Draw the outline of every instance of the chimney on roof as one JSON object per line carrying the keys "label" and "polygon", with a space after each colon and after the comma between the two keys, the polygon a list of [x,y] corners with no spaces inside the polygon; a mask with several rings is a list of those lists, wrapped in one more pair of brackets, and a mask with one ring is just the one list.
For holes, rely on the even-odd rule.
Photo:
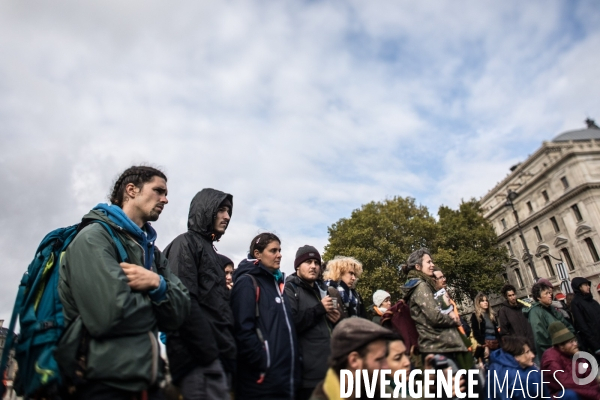
{"label": "chimney on roof", "polygon": [[588,117],[585,121],[588,129],[600,129],[593,119],[589,118]]}

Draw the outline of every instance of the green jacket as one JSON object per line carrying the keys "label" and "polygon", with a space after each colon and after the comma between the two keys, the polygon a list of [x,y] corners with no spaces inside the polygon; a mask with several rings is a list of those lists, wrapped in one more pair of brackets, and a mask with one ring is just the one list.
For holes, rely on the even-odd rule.
{"label": "green jacket", "polygon": [[552,341],[548,329],[550,324],[555,321],[560,321],[574,334],[576,334],[571,324],[552,306],[546,307],[538,302],[534,302],[531,307],[523,309],[523,312],[528,319],[533,331],[536,348],[536,356],[541,359],[543,352],[552,346]]}
{"label": "green jacket", "polygon": [[434,298],[434,288],[429,284],[420,278],[413,278],[408,281],[402,289],[404,294],[403,299],[409,304],[411,316],[416,326],[417,331],[419,335],[419,349],[421,353],[436,353],[467,352],[468,350],[460,336],[457,323],[448,315],[441,313],[439,304]]}
{"label": "green jacket", "polygon": [[[190,308],[190,299],[187,290],[167,266],[167,261],[156,248],[152,269],[164,278],[167,285],[166,297],[158,303],[153,302],[146,293],[132,291],[128,285],[128,280],[118,262],[118,252],[109,233],[97,222],[82,229],[61,257],[58,291],[64,310],[66,330],[58,346],[55,357],[67,375],[72,372],[85,327],[90,337],[87,358],[86,379],[101,382],[115,388],[131,391],[145,390],[161,379],[163,366],[157,336],[158,330],[165,331],[176,330],[186,318]],[[143,265],[144,251],[136,241],[101,212],[92,210],[83,219],[100,219],[113,227],[128,254],[130,263]]]}

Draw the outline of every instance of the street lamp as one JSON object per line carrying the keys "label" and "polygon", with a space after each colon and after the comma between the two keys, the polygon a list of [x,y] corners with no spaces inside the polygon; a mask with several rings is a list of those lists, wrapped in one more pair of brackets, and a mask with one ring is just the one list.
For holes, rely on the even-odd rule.
{"label": "street lamp", "polygon": [[522,230],[516,209],[515,210],[513,201],[518,197],[518,193],[515,192],[509,189],[505,206],[507,207],[511,207],[513,212],[520,235],[522,239],[525,251],[526,252],[529,265],[532,271],[533,278],[535,283],[539,278],[535,269],[532,255],[530,253]]}

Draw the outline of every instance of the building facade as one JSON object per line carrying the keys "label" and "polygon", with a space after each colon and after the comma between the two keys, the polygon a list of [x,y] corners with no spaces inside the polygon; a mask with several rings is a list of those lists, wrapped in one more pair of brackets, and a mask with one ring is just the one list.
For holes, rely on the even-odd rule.
{"label": "building facade", "polygon": [[[507,249],[510,259],[503,278],[517,288],[517,297],[527,297],[534,282],[534,270],[538,277],[548,279],[555,287],[555,293],[561,291],[556,264],[562,261],[571,279],[578,276],[586,278],[592,282],[592,292],[597,300],[596,287],[600,282],[600,130],[594,121],[587,119],[587,129],[565,132],[550,142],[544,142],[536,152],[523,162],[511,168],[510,174],[485,195],[481,200],[484,215],[493,225],[498,235],[499,244]],[[517,225],[517,217],[521,228]]]}

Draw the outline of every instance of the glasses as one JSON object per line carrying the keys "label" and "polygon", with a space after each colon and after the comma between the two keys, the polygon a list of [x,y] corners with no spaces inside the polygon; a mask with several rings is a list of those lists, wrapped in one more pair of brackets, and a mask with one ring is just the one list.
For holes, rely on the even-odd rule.
{"label": "glasses", "polygon": [[446,280],[446,277],[442,275],[442,276],[434,278],[436,280]]}

